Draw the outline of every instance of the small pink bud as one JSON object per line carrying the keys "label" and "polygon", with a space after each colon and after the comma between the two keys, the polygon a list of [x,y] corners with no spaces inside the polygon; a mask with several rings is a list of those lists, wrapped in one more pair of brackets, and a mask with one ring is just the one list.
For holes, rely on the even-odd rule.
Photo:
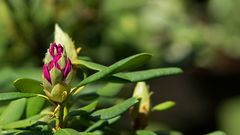
{"label": "small pink bud", "polygon": [[[63,46],[61,44],[51,43],[50,46],[49,50],[50,56],[51,57],[49,61],[51,62],[44,63],[43,68],[43,75],[46,80],[52,85],[56,85],[51,83],[58,83],[60,82],[55,80],[65,81],[65,80],[70,72],[72,68],[71,60],[65,55]],[[54,67],[61,72],[54,72],[54,75],[52,75],[51,69],[52,71]],[[53,78],[54,80],[54,81],[52,80]]]}

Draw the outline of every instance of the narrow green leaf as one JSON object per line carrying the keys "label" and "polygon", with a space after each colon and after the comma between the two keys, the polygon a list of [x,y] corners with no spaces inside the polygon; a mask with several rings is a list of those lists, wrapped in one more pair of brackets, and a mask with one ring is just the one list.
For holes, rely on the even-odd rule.
{"label": "narrow green leaf", "polygon": [[[80,133],[80,135],[99,135],[98,133],[90,133],[90,132],[79,132]],[[102,135],[100,134],[100,135]]]}
{"label": "narrow green leaf", "polygon": [[35,115],[39,113],[43,107],[45,103],[45,99],[44,99],[41,97],[32,97],[28,99],[27,100],[26,115],[27,118]]}
{"label": "narrow green leaf", "polygon": [[54,133],[54,135],[99,135],[95,133],[85,132],[79,132],[73,129],[67,128],[63,129],[61,129]]}
{"label": "narrow green leaf", "polygon": [[173,101],[168,101],[164,102],[154,106],[152,109],[152,111],[161,111],[166,110],[176,105],[177,104]]}
{"label": "narrow green leaf", "polygon": [[23,114],[25,109],[26,102],[26,98],[21,98],[23,99],[14,100],[16,101],[11,101],[9,105],[6,109],[2,114],[0,118],[0,124],[3,125],[19,120]]}
{"label": "narrow green leaf", "polygon": [[63,129],[61,129],[54,133],[54,135],[79,135],[81,134],[77,131],[73,129],[67,128]]}
{"label": "narrow green leaf", "polygon": [[32,126],[33,124],[37,123],[38,120],[43,117],[47,115],[45,114],[39,114],[41,115],[36,115],[23,120],[17,121],[7,124],[3,125],[2,129],[3,127],[3,129],[7,129],[22,128]]}
{"label": "narrow green leaf", "polygon": [[90,61],[81,60],[79,59],[72,62],[72,63],[75,67],[80,68],[80,67],[84,67],[97,71],[103,70],[107,68],[107,67]]}
{"label": "narrow green leaf", "polygon": [[25,78],[20,78],[14,81],[14,85],[16,88],[18,90],[24,93],[33,93],[40,94],[44,94],[43,88],[40,84],[42,83],[36,80]]}
{"label": "narrow green leaf", "polygon": [[98,72],[88,77],[81,82],[78,87],[85,85],[92,82],[96,81],[105,77],[107,77],[113,74],[127,70],[129,70],[140,66],[146,63],[151,57],[152,56],[146,53],[142,53],[140,54],[134,55],[124,59],[117,62],[105,69]]}
{"label": "narrow green leaf", "polygon": [[14,92],[10,92],[6,93],[0,93],[0,101],[12,100],[22,98],[32,97],[37,96],[37,94],[29,93]]}
{"label": "narrow green leaf", "polygon": [[64,47],[66,50],[67,55],[70,59],[72,61],[77,60],[77,54],[74,43],[67,33],[64,32],[58,25],[57,23],[55,26],[55,31],[54,38],[56,43],[61,43]]}
{"label": "narrow green leaf", "polygon": [[205,135],[225,135],[227,134],[221,131],[216,131],[212,132]]}
{"label": "narrow green leaf", "polygon": [[[53,133],[49,131],[37,131],[31,130],[33,131],[29,130],[31,131],[27,130],[28,131],[24,130],[23,131],[19,131],[13,135],[50,135]],[[8,131],[10,130],[5,130]]]}
{"label": "narrow green leaf", "polygon": [[155,132],[147,130],[138,130],[136,135],[183,135],[179,132],[175,131],[157,131]]}
{"label": "narrow green leaf", "polygon": [[115,76],[119,78],[121,78],[127,80],[131,82],[137,82],[146,80],[155,78],[159,77],[163,77],[166,76],[179,74],[183,72],[180,68],[176,68],[172,67],[173,68],[162,68],[152,69],[140,71],[131,72],[123,73],[118,73],[113,76]]}
{"label": "narrow green leaf", "polygon": [[85,113],[89,113],[95,110],[96,107],[98,103],[97,99],[96,101],[95,101],[88,105],[78,109],[74,110],[69,113],[69,116],[73,116],[80,115]]}
{"label": "narrow green leaf", "polygon": [[98,89],[96,93],[101,96],[109,97],[113,97],[117,95],[120,91],[124,85],[123,83],[108,83],[102,88],[99,89],[99,91]]}
{"label": "narrow green leaf", "polygon": [[85,130],[85,132],[88,132],[93,131],[97,129],[106,125],[107,125],[107,121],[105,120],[100,120],[96,122]]}
{"label": "narrow green leaf", "polygon": [[91,116],[96,117],[100,117],[100,119],[110,119],[119,115],[123,113],[128,110],[128,108],[132,106],[138,102],[138,100],[137,99],[132,97],[133,98],[130,98],[124,101],[123,102],[109,108],[103,109],[96,111],[95,112],[91,114]]}
{"label": "narrow green leaf", "polygon": [[96,122],[92,125],[88,127],[85,131],[86,132],[94,131],[95,130],[100,128],[111,124],[115,122],[120,119],[120,116],[119,116],[112,118],[108,120],[100,120]]}
{"label": "narrow green leaf", "polygon": [[138,135],[159,135],[151,131],[145,130],[139,130],[135,133]]}
{"label": "narrow green leaf", "polygon": [[[113,74],[113,76],[123,80],[119,80],[117,81],[130,82],[137,82],[142,81],[159,77],[163,77],[166,76],[179,74],[183,72],[180,68],[174,67],[171,67],[167,68],[162,68],[152,69],[140,71],[129,72],[123,73],[119,73]],[[75,60],[77,61],[73,62],[77,67],[79,67],[83,66],[88,68],[94,70],[98,71],[105,70],[107,67],[93,62],[81,60]]]}

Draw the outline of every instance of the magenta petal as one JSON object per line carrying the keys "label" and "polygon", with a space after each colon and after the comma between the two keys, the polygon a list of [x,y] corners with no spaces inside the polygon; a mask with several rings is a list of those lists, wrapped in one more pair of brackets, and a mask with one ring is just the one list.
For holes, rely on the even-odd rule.
{"label": "magenta petal", "polygon": [[53,61],[54,61],[56,68],[61,71],[61,70],[60,66],[58,62],[59,60],[62,56],[60,55],[56,55],[58,56],[54,57]]}
{"label": "magenta petal", "polygon": [[54,61],[54,63],[57,63],[62,56],[63,55],[56,55],[53,59],[52,61]]}
{"label": "magenta petal", "polygon": [[57,48],[58,47],[57,53],[59,54],[62,54],[63,52],[63,48],[61,44],[58,44]]}
{"label": "magenta petal", "polygon": [[49,64],[49,70],[51,70],[54,66],[54,61],[52,60]]}
{"label": "magenta petal", "polygon": [[52,57],[53,56],[54,58],[55,54],[56,49],[57,51],[57,47],[56,43],[51,43],[49,51]]}
{"label": "magenta petal", "polygon": [[63,74],[63,78],[65,79],[71,70],[71,61],[68,57],[67,61]]}
{"label": "magenta petal", "polygon": [[43,67],[43,74],[45,79],[48,80],[49,83],[51,83],[51,79],[50,74],[49,72],[46,64],[44,64]]}
{"label": "magenta petal", "polygon": [[59,63],[55,63],[55,66],[60,72],[61,70]]}

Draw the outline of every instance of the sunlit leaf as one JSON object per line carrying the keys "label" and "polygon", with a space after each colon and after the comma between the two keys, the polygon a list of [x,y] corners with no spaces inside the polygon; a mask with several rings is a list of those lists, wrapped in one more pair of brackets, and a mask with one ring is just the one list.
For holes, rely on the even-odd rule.
{"label": "sunlit leaf", "polygon": [[0,93],[0,101],[12,100],[21,98],[32,97],[37,96],[37,94],[29,93],[14,92],[10,92],[6,93]]}
{"label": "sunlit leaf", "polygon": [[112,118],[108,120],[100,120],[96,122],[92,125],[88,127],[85,131],[86,132],[88,132],[93,131],[97,129],[111,124],[115,122],[121,118],[122,117],[119,116]]}
{"label": "sunlit leaf", "polygon": [[96,93],[101,96],[109,97],[113,97],[117,95],[120,91],[124,85],[125,84],[119,83],[110,83],[106,84],[103,88],[100,88],[99,91],[98,89]]}
{"label": "sunlit leaf", "polygon": [[140,53],[142,54],[137,54],[124,59],[117,62],[107,68],[96,73],[88,77],[81,82],[78,87],[96,81],[105,77],[107,77],[113,74],[127,70],[129,70],[140,66],[146,63],[151,57],[152,56],[146,53]]}
{"label": "sunlit leaf", "polygon": [[32,97],[28,99],[27,100],[26,115],[26,117],[30,117],[35,115],[39,113],[43,107],[45,103],[45,99],[44,99],[41,97]]}
{"label": "sunlit leaf", "polygon": [[79,135],[81,134],[77,131],[73,129],[67,128],[63,129],[61,129],[54,133],[54,135]]}
{"label": "sunlit leaf", "polygon": [[54,135],[99,135],[95,133],[85,132],[79,132],[73,129],[67,128],[63,129],[61,129],[54,133]]}
{"label": "sunlit leaf", "polygon": [[128,110],[128,108],[132,106],[138,102],[139,101],[135,98],[130,98],[116,105],[109,108],[99,110],[91,114],[91,116],[96,117],[100,117],[100,119],[109,119],[117,116],[122,114],[123,113]]}
{"label": "sunlit leaf", "polygon": [[179,74],[183,72],[180,68],[159,68],[155,69],[152,69],[140,71],[131,72],[123,73],[119,73],[114,75],[114,76],[127,80],[131,82],[135,82],[142,81],[155,78],[167,76],[172,75]]}
{"label": "sunlit leaf", "polygon": [[70,112],[69,115],[72,116],[79,115],[92,112],[93,111],[94,111],[98,103],[97,99],[96,101],[95,101],[90,104],[78,109],[76,109]]}
{"label": "sunlit leaf", "polygon": [[168,109],[176,105],[177,104],[173,101],[168,101],[164,102],[154,106],[152,109],[152,111],[163,111]]}
{"label": "sunlit leaf", "polygon": [[33,93],[40,94],[44,94],[43,87],[41,86],[41,82],[40,82],[36,80],[25,78],[20,78],[14,81],[14,86],[20,91],[26,93]]}
{"label": "sunlit leaf", "polygon": [[8,124],[3,125],[2,129],[3,127],[3,129],[7,129],[22,128],[32,126],[34,124],[41,118],[47,115],[45,114],[39,114],[41,115],[36,115],[23,120],[12,122]]}
{"label": "sunlit leaf", "polygon": [[159,135],[151,131],[145,130],[138,130],[136,134],[139,135]]}
{"label": "sunlit leaf", "polygon": [[[144,70],[140,71],[126,72],[122,72],[111,75],[118,78],[122,79],[117,81],[124,82],[135,82],[142,81],[155,78],[162,77],[166,76],[179,74],[183,72],[180,68],[175,67],[172,67],[168,68],[160,68]],[[96,71],[101,71],[107,69],[107,67],[90,61],[78,60],[77,60],[73,63],[78,67],[79,67],[83,66]]]}
{"label": "sunlit leaf", "polygon": [[225,135],[227,134],[221,131],[216,131],[212,132],[205,135]]}
{"label": "sunlit leaf", "polygon": [[11,101],[7,108],[4,111],[1,115],[0,120],[0,124],[3,125],[19,120],[22,116],[24,112],[26,103],[26,98],[21,98],[23,99],[14,100],[16,101]]}
{"label": "sunlit leaf", "polygon": [[80,68],[80,67],[84,67],[97,71],[103,70],[108,67],[89,61],[83,60],[78,59],[78,60],[73,61],[72,64],[77,67]]}

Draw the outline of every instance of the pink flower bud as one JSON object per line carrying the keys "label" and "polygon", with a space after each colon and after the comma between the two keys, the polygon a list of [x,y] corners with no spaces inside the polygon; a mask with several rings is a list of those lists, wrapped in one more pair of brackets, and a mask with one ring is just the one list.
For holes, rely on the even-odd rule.
{"label": "pink flower bud", "polygon": [[[50,62],[45,62],[43,66],[43,75],[44,79],[48,81],[51,84],[49,85],[54,85],[58,83],[64,82],[67,77],[71,71],[72,67],[71,60],[67,57],[63,47],[61,44],[51,43],[49,50],[50,51],[46,53],[49,53],[50,58],[48,61]],[[53,70],[59,70],[57,71],[51,71]]]}

